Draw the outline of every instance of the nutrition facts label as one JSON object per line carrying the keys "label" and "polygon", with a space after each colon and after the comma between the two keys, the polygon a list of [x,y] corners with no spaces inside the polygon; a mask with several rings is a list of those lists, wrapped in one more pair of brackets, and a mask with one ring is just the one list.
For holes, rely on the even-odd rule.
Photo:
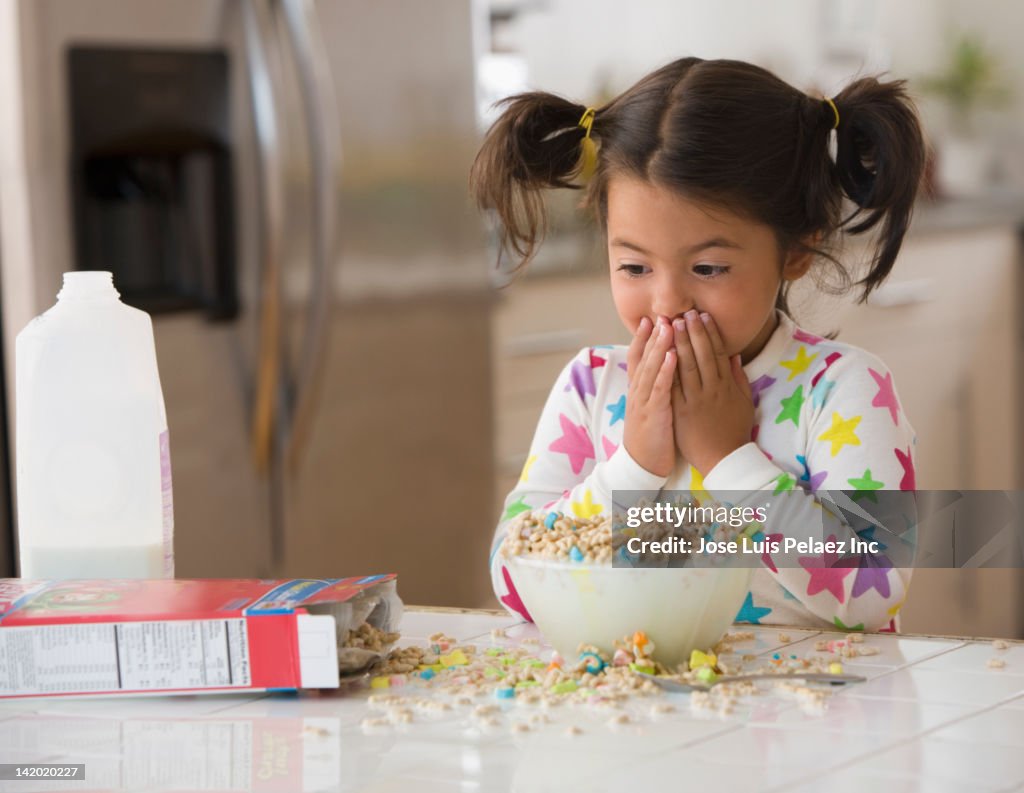
{"label": "nutrition facts label", "polygon": [[245,619],[196,620],[12,627],[0,629],[0,696],[71,692],[136,691],[168,689],[251,686],[251,675]]}

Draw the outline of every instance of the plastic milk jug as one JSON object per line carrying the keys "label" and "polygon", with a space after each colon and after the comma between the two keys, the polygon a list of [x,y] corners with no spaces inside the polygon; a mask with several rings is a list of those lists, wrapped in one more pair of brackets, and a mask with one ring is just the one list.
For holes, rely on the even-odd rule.
{"label": "plastic milk jug", "polygon": [[149,314],[121,303],[110,272],[66,272],[56,304],[25,327],[16,339],[16,453],[18,540],[21,577],[36,579],[96,578],[173,578],[173,513],[170,459],[166,414],[158,372],[152,324]]}

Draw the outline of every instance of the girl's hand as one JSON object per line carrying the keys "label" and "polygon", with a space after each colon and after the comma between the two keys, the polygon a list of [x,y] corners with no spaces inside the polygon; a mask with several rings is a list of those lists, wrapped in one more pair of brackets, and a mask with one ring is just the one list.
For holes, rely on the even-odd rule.
{"label": "girl's hand", "polygon": [[751,389],[742,367],[740,355],[726,356],[723,343],[713,319],[707,314],[697,315],[697,311],[689,311],[684,320],[678,318],[674,323],[679,377],[672,390],[675,444],[684,458],[704,476],[731,452],[750,441],[754,420],[754,408]]}
{"label": "girl's hand", "polygon": [[646,316],[641,322],[628,350],[627,364],[628,384],[623,442],[628,453],[644,469],[657,476],[668,477],[675,465],[676,450],[673,438],[673,420],[671,390],[676,370],[677,360],[672,327],[665,318],[659,318],[656,328]]}

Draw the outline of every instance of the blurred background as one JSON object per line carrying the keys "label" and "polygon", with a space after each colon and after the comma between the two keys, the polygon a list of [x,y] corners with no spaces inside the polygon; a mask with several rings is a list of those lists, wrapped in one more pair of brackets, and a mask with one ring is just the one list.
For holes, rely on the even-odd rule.
{"label": "blurred background", "polygon": [[[151,312],[172,442],[177,576],[335,576],[397,571],[404,600],[415,604],[493,606],[485,564],[503,499],[519,476],[541,407],[559,370],[582,345],[625,342],[608,292],[604,244],[570,190],[552,195],[550,236],[530,270],[516,279],[497,258],[493,230],[468,200],[466,174],[499,98],[536,87],[597,106],[667,61],[687,55],[752,60],[813,95],[833,95],[854,76],[873,73],[908,79],[925,124],[931,151],[928,178],[901,256],[888,283],[866,303],[814,294],[808,281],[791,302],[800,325],[870,349],[888,364],[917,435],[919,489],[1022,489],[1024,305],[1020,277],[1024,198],[1024,53],[1016,40],[1024,25],[1024,6],[989,0],[787,0],[783,2],[652,0],[375,0],[0,0],[0,280],[3,389],[0,431],[0,575],[16,574],[12,453],[14,338],[27,321],[53,304],[64,270],[111,269],[123,300]],[[904,612],[904,631],[1024,637],[1024,585],[1020,571],[918,571]],[[845,255],[855,270],[864,247],[851,242]]]}

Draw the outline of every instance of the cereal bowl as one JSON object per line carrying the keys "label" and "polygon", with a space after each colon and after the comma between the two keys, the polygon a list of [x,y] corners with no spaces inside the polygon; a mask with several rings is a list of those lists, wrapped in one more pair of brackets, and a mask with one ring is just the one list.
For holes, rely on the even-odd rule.
{"label": "cereal bowl", "polygon": [[685,662],[693,649],[707,650],[718,642],[735,619],[747,594],[754,569],[746,566],[637,568],[563,561],[524,556],[510,556],[503,560],[520,598],[546,640],[567,659],[577,657],[579,644],[591,644],[611,654],[615,641],[641,630],[655,643],[653,658],[669,667]]}

